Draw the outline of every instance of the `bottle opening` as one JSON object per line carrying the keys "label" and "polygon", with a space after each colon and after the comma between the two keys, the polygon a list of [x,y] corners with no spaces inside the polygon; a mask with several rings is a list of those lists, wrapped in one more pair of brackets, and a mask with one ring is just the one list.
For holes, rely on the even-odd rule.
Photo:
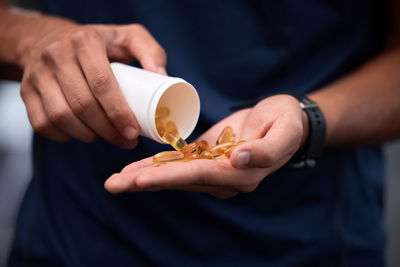
{"label": "bottle opening", "polygon": [[[172,85],[165,90],[160,99],[156,108],[165,107],[169,109],[169,114],[164,120],[165,122],[170,121],[174,122],[178,131],[180,136],[185,139],[191,134],[195,127],[197,123],[199,117],[200,109],[200,104],[199,97],[194,87],[187,83],[183,82],[179,82]],[[162,140],[161,136],[157,135],[161,138]]]}

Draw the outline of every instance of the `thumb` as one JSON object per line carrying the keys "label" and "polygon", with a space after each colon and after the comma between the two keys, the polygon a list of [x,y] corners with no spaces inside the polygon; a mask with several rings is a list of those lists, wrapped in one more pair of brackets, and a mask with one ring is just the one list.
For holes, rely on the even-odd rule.
{"label": "thumb", "polygon": [[166,52],[145,27],[139,24],[135,24],[131,26],[132,30],[128,38],[128,48],[130,52],[141,64],[144,69],[164,75],[167,75],[166,69],[167,57]]}
{"label": "thumb", "polygon": [[283,159],[287,158],[287,160],[297,151],[303,134],[303,129],[301,121],[297,120],[297,118],[292,119],[282,118],[274,122],[272,126],[268,130],[264,137],[251,140],[235,148],[232,153],[230,158],[232,166],[238,168],[266,168],[271,167],[277,164],[282,164]]}

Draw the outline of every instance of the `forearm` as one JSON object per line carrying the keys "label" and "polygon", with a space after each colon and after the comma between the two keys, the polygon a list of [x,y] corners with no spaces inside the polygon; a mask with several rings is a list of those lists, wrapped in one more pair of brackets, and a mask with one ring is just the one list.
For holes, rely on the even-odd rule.
{"label": "forearm", "polygon": [[0,63],[8,65],[14,65],[23,68],[23,63],[24,59],[22,55],[22,51],[26,51],[45,34],[57,28],[63,24],[63,28],[67,25],[75,25],[72,21],[65,19],[42,15],[38,13],[19,12],[11,11],[10,7],[6,5],[5,1],[0,1],[0,33],[1,31],[0,40],[1,45],[0,48]]}
{"label": "forearm", "polygon": [[400,136],[400,121],[399,117],[400,111],[400,46],[395,46],[383,52],[353,72],[334,83],[309,95],[309,97],[318,103],[326,117],[327,127],[326,146],[344,147],[359,145],[366,145],[380,143]]}

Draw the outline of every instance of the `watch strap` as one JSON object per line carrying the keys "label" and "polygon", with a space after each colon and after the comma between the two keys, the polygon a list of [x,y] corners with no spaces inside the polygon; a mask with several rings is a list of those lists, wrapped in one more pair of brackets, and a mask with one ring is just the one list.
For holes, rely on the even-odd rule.
{"label": "watch strap", "polygon": [[307,115],[309,123],[309,131],[307,139],[301,150],[296,153],[288,163],[288,167],[293,168],[306,168],[315,167],[316,161],[320,156],[322,152],[325,143],[326,131],[326,123],[325,118],[322,112],[317,103],[316,103],[304,95],[300,96],[294,96],[299,100],[301,108],[304,110]]}

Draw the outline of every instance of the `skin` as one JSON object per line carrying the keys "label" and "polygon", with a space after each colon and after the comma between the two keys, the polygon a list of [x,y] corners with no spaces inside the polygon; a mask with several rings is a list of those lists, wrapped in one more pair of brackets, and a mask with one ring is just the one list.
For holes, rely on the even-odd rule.
{"label": "skin", "polygon": [[[145,69],[165,73],[166,56],[164,51],[144,27],[136,24],[124,26],[79,25],[67,20],[51,17],[31,17],[8,13],[5,0],[0,0],[0,29],[2,33],[0,40],[4,45],[0,48],[0,59],[3,63],[19,66],[24,72],[21,88],[21,95],[24,100],[32,126],[40,134],[57,141],[64,141],[71,137],[90,142],[98,135],[111,142],[128,148],[133,147],[139,130],[134,115],[128,109],[108,65],[108,60],[128,61],[137,58]],[[224,126],[231,125],[241,140],[249,140],[232,151],[231,159],[202,160],[169,163],[158,167],[154,166],[150,157],[126,166],[122,171],[111,176],[105,183],[105,188],[112,193],[132,191],[183,190],[208,193],[219,198],[231,197],[240,192],[251,192],[268,175],[283,166],[304,143],[308,135],[308,121],[297,100],[287,95],[277,95],[263,100],[254,107],[236,112],[215,125],[199,138],[213,143]],[[338,148],[377,144],[400,136],[400,89],[400,40],[399,2],[393,0],[390,8],[392,20],[386,49],[355,70],[333,83],[310,94],[309,97],[318,103],[326,118],[327,124],[326,146]],[[135,129],[134,133],[125,129],[130,126]]]}
{"label": "skin", "polygon": [[138,24],[120,26],[92,25],[79,25],[71,21],[59,18],[9,12],[5,1],[1,0],[0,9],[0,30],[3,34],[1,40],[4,45],[0,50],[0,58],[3,63],[18,66],[23,72],[20,94],[25,104],[30,122],[34,130],[39,134],[52,140],[63,142],[73,137],[84,142],[92,142],[99,136],[112,143],[127,148],[133,148],[136,144],[139,131],[139,126],[135,117],[124,98],[110,67],[109,61],[129,62],[133,59],[137,59],[145,69],[166,75],[166,54],[164,50],[144,27]]}
{"label": "skin", "polygon": [[[210,144],[214,144],[220,132],[225,126],[230,125],[241,140],[248,140],[248,142],[237,147],[232,153],[230,160],[223,157],[212,160],[202,159],[185,162],[173,162],[157,167],[152,163],[152,157],[131,164],[124,168],[121,172],[110,177],[105,184],[106,189],[113,193],[125,191],[152,191],[164,189],[185,190],[197,192],[206,192],[216,197],[223,198],[231,197],[240,192],[251,192],[257,187],[264,177],[276,170],[286,163],[299,147],[303,133],[302,111],[296,98],[285,95],[278,95],[266,99],[257,104],[254,108],[238,111],[218,123],[201,136],[198,140],[205,140]],[[250,157],[247,164],[240,163],[240,158],[248,152]],[[264,113],[265,109],[269,111]]]}

